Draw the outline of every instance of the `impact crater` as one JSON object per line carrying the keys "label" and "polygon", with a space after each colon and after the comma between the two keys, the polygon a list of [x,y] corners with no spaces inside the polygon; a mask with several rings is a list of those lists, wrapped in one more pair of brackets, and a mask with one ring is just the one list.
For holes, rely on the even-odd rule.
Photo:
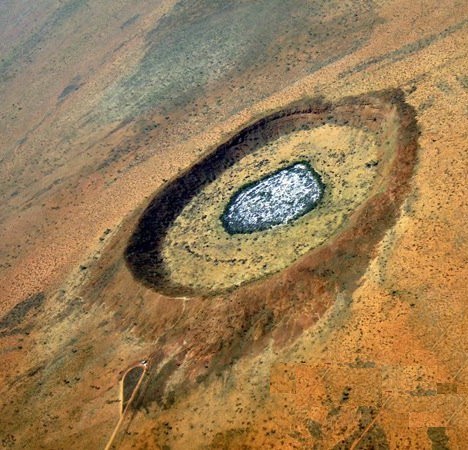
{"label": "impact crater", "polygon": [[134,276],[148,286],[168,296],[214,295],[250,282],[263,279],[290,266],[308,254],[328,246],[332,251],[334,241],[350,227],[358,225],[361,217],[368,218],[369,204],[375,209],[375,227],[389,222],[384,206],[378,207],[379,198],[392,198],[395,205],[412,170],[407,165],[413,164],[416,145],[412,109],[406,106],[401,92],[393,90],[342,99],[335,103],[318,99],[304,100],[249,124],[237,132],[227,141],[215,147],[202,159],[157,192],[140,219],[125,252],[126,261]]}

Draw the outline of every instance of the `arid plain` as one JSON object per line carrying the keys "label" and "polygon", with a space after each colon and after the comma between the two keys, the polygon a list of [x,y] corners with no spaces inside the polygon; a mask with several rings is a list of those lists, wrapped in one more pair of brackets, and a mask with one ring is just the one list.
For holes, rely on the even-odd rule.
{"label": "arid plain", "polygon": [[[102,448],[209,449],[313,448],[318,449],[468,449],[467,410],[467,171],[468,7],[465,1],[279,1],[146,1],[6,0],[0,3],[0,233],[0,447],[10,449],[98,449]],[[325,192],[322,210],[328,214],[333,200],[344,202],[329,218],[316,209],[290,227],[264,232],[258,240],[224,237],[216,220],[228,195],[228,176],[235,187],[300,156],[330,174],[324,186],[341,186],[340,195]],[[305,112],[308,129],[292,129],[271,144],[267,139],[282,127],[270,127],[258,172],[255,150],[222,174],[195,198],[195,220],[186,208],[171,225],[158,254],[171,275],[153,272],[135,256],[135,232],[162,193],[188,176],[217,149],[266,117],[295,117]],[[128,377],[136,391],[122,385],[122,377],[135,365],[141,378]],[[186,248],[211,257],[199,261]]]}

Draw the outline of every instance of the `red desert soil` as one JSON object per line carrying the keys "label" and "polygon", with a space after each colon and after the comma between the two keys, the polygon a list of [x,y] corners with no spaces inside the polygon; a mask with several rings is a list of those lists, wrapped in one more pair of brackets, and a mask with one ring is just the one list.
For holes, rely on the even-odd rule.
{"label": "red desert soil", "polygon": [[[467,449],[467,241],[467,91],[468,5],[462,1],[282,1],[278,0],[118,2],[71,0],[6,1],[0,3],[0,191],[2,196],[0,258],[0,447],[10,449],[97,449],[101,448],[210,449],[310,448],[323,449]],[[378,96],[385,105],[403,105],[407,112],[394,131],[396,151],[409,157],[394,161],[387,185],[355,213],[338,234],[281,272],[215,295],[172,297],[136,280],[126,262],[125,251],[139,218],[157,191],[248,124],[307,98],[331,104]],[[122,417],[122,376],[146,360],[145,373]],[[395,106],[382,113],[386,118],[395,113]],[[365,113],[360,114],[360,128],[366,126]]]}

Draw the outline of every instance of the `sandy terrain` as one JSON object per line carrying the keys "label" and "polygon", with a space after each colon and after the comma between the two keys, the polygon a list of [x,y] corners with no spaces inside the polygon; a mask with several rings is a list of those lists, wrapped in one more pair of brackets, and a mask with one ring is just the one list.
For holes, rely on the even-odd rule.
{"label": "sandy terrain", "polygon": [[[317,2],[268,0],[225,2],[194,1],[124,2],[39,0],[34,2],[6,0],[0,4],[0,190],[3,200],[0,212],[0,390],[1,394],[0,444],[3,448],[50,449],[139,448],[180,449],[310,448],[323,449],[467,449],[467,318],[466,314],[467,120],[467,40],[468,8],[465,1],[343,1]],[[404,103],[414,114],[399,122],[399,131],[417,133],[416,161],[403,158],[397,172],[378,174],[391,189],[362,194],[366,208],[312,251],[282,261],[273,254],[274,245],[265,241],[262,256],[278,262],[276,272],[258,280],[216,295],[169,296],[135,279],[126,262],[125,251],[140,217],[157,191],[247,125],[304,98],[318,98],[336,105],[345,98],[398,89]],[[123,418],[121,380],[129,369],[147,360],[146,371]],[[407,138],[394,151],[402,151],[414,141]],[[317,140],[335,139],[327,128]],[[335,136],[336,146],[347,141]],[[182,277],[194,279],[186,269]]]}

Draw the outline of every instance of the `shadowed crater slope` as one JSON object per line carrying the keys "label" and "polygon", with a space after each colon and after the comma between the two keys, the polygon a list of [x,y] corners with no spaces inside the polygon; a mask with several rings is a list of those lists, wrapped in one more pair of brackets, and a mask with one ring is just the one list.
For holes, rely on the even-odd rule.
{"label": "shadowed crater slope", "polygon": [[405,104],[401,91],[386,91],[346,99],[333,103],[318,99],[304,100],[247,125],[226,142],[216,147],[205,157],[158,191],[141,217],[125,251],[126,261],[134,276],[145,284],[166,295],[211,295],[268,276],[289,266],[312,250],[331,244],[352,222],[359,224],[359,215],[365,213],[367,203],[374,201],[384,192],[396,198],[404,190],[395,188],[411,175],[411,170],[402,171],[400,166],[414,163],[416,132],[411,109]]}

